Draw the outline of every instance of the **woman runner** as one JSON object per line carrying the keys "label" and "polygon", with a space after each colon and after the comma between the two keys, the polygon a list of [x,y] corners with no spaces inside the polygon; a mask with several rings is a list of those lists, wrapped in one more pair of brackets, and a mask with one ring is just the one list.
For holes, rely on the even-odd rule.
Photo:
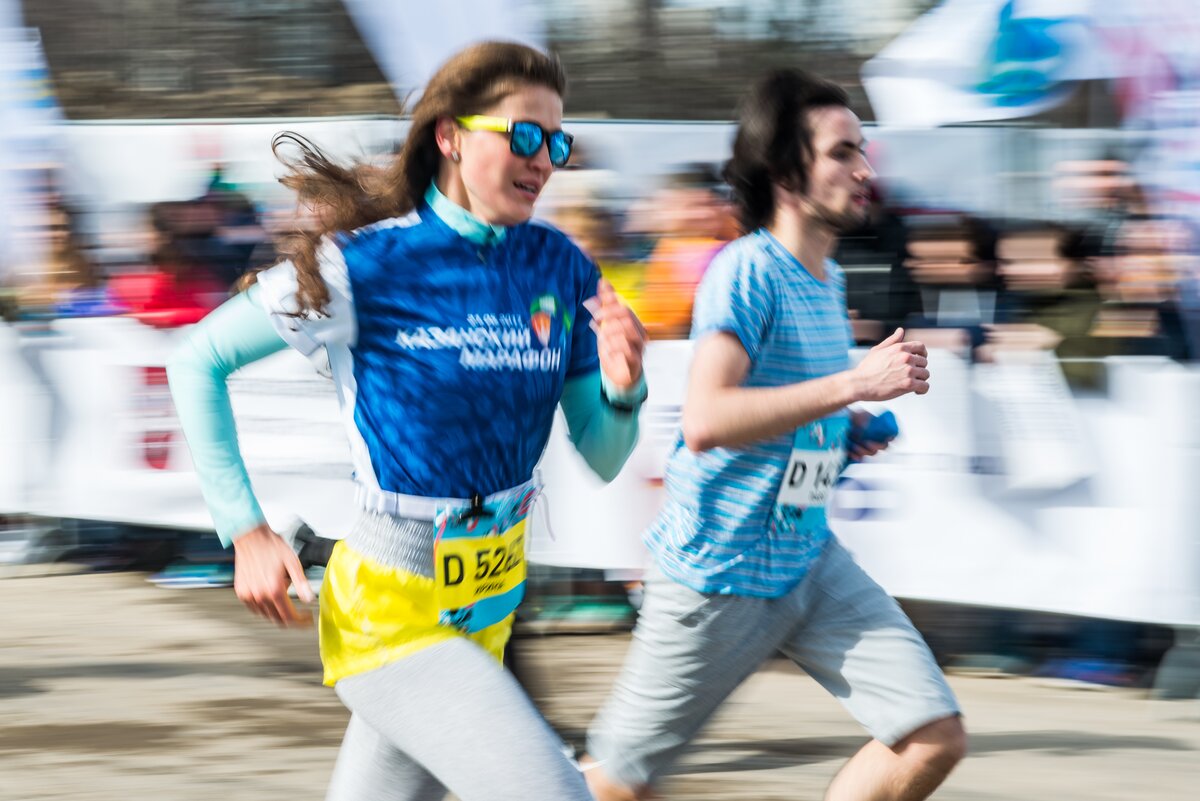
{"label": "woman runner", "polygon": [[289,582],[304,601],[312,598],[299,563],[288,544],[266,524],[239,452],[225,381],[230,372],[288,346],[329,364],[346,424],[355,466],[359,518],[330,558],[320,599],[320,646],[325,678],[352,712],[327,799],[440,799],[449,791],[463,801],[590,799],[582,777],[500,660],[524,586],[524,521],[537,490],[532,477],[561,404],[572,441],[594,471],[608,480],[617,473],[637,440],[637,409],[644,397],[642,327],[580,251],[560,232],[530,220],[536,199],[552,172],[570,157],[572,137],[561,129],[565,77],[557,60],[519,44],[485,43],[461,51],[435,74],[413,111],[411,129],[394,165],[339,167],[298,136],[276,141],[300,147],[286,183],[316,210],[322,230],[297,240],[288,259],[258,274],[254,283],[199,324],[168,364],[171,387],[218,535],[236,550],[236,594],[255,612],[285,626],[306,621],[286,595]]}

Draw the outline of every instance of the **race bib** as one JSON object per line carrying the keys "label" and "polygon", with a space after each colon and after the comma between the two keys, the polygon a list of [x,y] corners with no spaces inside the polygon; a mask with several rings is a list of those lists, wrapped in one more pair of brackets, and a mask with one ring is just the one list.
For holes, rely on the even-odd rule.
{"label": "race bib", "polygon": [[824,508],[839,478],[846,461],[845,441],[848,430],[848,417],[840,416],[816,421],[798,429],[794,437],[793,446],[777,498],[777,506],[797,509]]}
{"label": "race bib", "polygon": [[465,632],[477,632],[502,621],[514,611],[524,597],[526,573],[525,548],[526,519],[537,489],[531,488],[497,505],[464,506],[440,510],[435,518],[435,590],[439,611],[439,624],[456,628]]}

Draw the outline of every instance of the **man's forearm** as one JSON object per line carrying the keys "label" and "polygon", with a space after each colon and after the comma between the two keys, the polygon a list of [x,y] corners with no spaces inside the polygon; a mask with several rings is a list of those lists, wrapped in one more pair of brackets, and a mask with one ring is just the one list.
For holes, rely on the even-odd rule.
{"label": "man's forearm", "polygon": [[695,452],[720,447],[738,447],[777,436],[833,413],[860,399],[853,371],[843,371],[829,376],[779,387],[730,387],[713,390],[700,396],[690,394],[683,413],[683,432],[686,446]]}

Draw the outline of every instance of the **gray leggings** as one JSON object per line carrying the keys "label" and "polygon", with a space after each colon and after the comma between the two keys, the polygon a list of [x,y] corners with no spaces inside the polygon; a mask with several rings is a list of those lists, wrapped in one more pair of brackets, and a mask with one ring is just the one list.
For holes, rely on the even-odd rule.
{"label": "gray leggings", "polygon": [[469,640],[458,638],[436,645],[375,670],[340,680],[335,689],[352,713],[327,795],[327,801],[439,801],[450,791],[461,801],[592,801],[582,776],[561,750],[561,741],[542,719],[515,680],[489,654]]}

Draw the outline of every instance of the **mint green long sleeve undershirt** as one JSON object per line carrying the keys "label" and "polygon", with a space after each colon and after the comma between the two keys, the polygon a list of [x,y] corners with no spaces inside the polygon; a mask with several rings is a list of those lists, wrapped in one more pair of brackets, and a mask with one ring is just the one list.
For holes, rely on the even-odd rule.
{"label": "mint green long sleeve undershirt", "polygon": [[[260,289],[256,286],[228,301],[194,327],[167,363],[167,372],[177,414],[190,449],[205,500],[222,543],[228,547],[236,537],[265,522],[238,447],[236,426],[226,384],[228,376],[238,369],[288,347],[273,326],[258,297]],[[632,451],[638,436],[638,414],[616,410],[602,399],[602,373],[598,370],[566,381],[560,401],[567,423],[570,440],[596,474],[607,482],[615,477]],[[608,396],[619,402],[639,397],[644,389],[639,386],[623,394],[606,385]]]}

